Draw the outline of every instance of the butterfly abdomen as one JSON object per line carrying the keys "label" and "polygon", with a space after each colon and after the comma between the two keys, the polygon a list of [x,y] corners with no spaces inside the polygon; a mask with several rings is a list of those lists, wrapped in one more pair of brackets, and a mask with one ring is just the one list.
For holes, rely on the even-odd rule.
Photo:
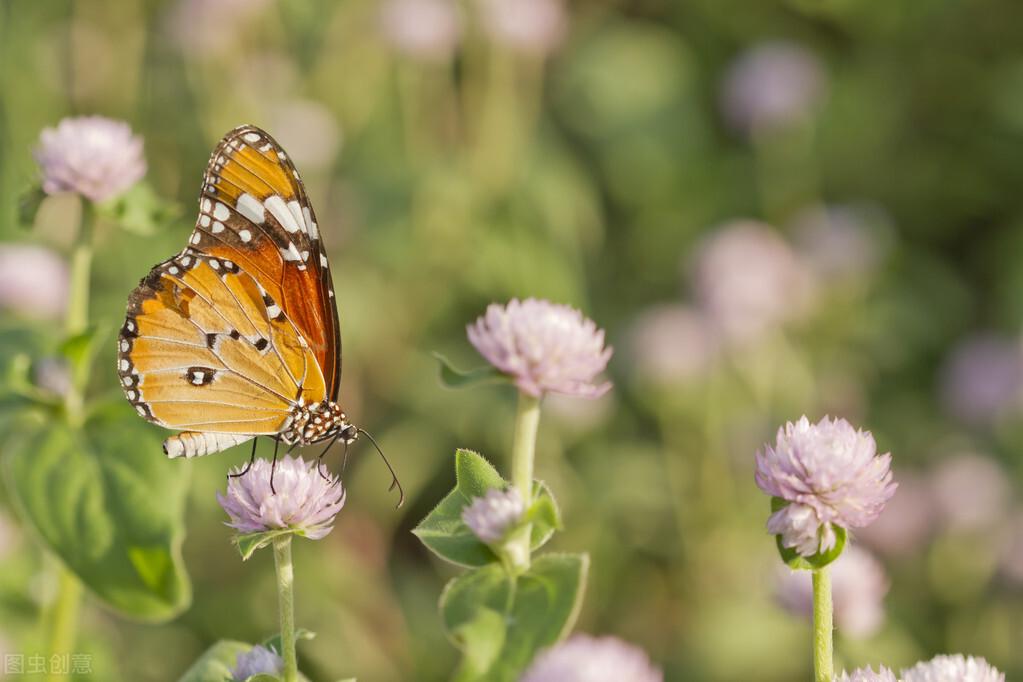
{"label": "butterfly abdomen", "polygon": [[185,432],[167,438],[164,442],[163,448],[166,455],[171,458],[183,457],[188,458],[198,457],[219,452],[250,440],[252,436],[241,434]]}

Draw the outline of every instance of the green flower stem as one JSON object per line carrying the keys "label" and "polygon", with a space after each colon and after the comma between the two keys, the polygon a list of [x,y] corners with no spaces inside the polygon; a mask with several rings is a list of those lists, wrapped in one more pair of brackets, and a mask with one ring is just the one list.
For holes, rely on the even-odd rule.
{"label": "green flower stem", "polygon": [[274,539],[273,545],[278,591],[282,656],[284,663],[283,678],[284,682],[297,682],[298,678],[295,644],[294,601],[293,589],[294,577],[291,550],[292,535],[288,534]]}
{"label": "green flower stem", "polygon": [[[81,221],[71,257],[70,270],[70,287],[65,320],[65,331],[69,337],[82,332],[88,327],[90,282],[93,249],[92,244],[92,227],[94,212],[91,202],[81,199]],[[79,613],[82,596],[82,586],[76,575],[61,564],[57,570],[57,593],[48,615],[46,642],[50,653],[60,655],[71,654],[76,641]],[[73,367],[71,375],[76,378],[65,395],[65,411],[68,422],[73,426],[80,425],[83,418],[84,387],[78,378],[88,376],[85,368]],[[51,681],[58,678],[50,676]]]}
{"label": "green flower stem", "polygon": [[[519,393],[515,423],[512,456],[512,484],[518,490],[527,509],[532,505],[533,472],[537,434],[540,415],[540,400],[524,393]],[[531,550],[530,546],[531,526],[527,524],[520,528],[506,541],[505,550],[513,569],[517,572],[523,572],[529,568]]]}
{"label": "green flower stem", "polygon": [[831,578],[829,566],[813,570],[812,579],[814,608],[813,613],[813,637],[815,682],[832,682],[834,674],[833,663],[833,612]]}
{"label": "green flower stem", "polygon": [[[51,607],[48,618],[49,629],[47,643],[48,650],[51,654],[66,655],[73,653],[77,632],[78,616],[81,599],[82,587],[76,576],[62,565],[58,573],[58,587],[57,596]],[[64,679],[67,675],[52,671],[47,678],[48,682]]]}

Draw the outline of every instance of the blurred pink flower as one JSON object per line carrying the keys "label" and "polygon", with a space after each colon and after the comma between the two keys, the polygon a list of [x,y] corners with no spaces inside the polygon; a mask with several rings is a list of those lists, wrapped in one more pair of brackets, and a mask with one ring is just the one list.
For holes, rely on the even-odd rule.
{"label": "blurred pink flower", "polygon": [[381,7],[380,13],[381,30],[384,37],[394,48],[412,58],[427,61],[444,61],[450,59],[460,42],[462,34],[462,17],[459,5],[452,0],[387,0]]}
{"label": "blurred pink flower", "polygon": [[931,486],[939,515],[944,525],[954,530],[966,530],[988,527],[1001,520],[1007,510],[1011,494],[1011,486],[1004,471],[999,464],[989,457],[977,454],[965,454],[944,459],[936,466],[931,475]]}
{"label": "blurred pink flower", "polygon": [[976,425],[989,424],[1009,412],[1019,410],[1023,390],[1023,355],[1018,339],[984,333],[969,337],[958,344],[946,361],[940,376],[940,396],[947,411],[965,422]]}
{"label": "blurred pink flower", "polygon": [[58,396],[65,396],[71,388],[71,380],[70,369],[66,360],[53,357],[47,357],[39,360],[34,366],[33,379],[34,384],[45,391]]}
{"label": "blurred pink flower", "polygon": [[261,645],[255,645],[248,651],[238,654],[235,667],[231,670],[232,682],[243,682],[254,675],[263,674],[278,676],[283,670],[284,663],[283,659],[270,649]]}
{"label": "blurred pink flower", "polygon": [[133,135],[128,123],[97,116],[63,118],[55,128],[45,128],[40,135],[40,143],[34,153],[43,175],[43,188],[48,195],[66,191],[76,192],[96,203],[121,195],[145,175],[147,167],[143,152],[143,138]]}
{"label": "blurred pink flower", "polygon": [[989,664],[985,659],[971,656],[965,657],[959,653],[954,655],[939,655],[926,662],[920,662],[911,668],[902,670],[902,682],[1004,682],[1005,675]]}
{"label": "blurred pink flower", "polygon": [[482,24],[485,30],[494,41],[515,50],[542,56],[550,53],[558,47],[563,40],[567,27],[567,16],[561,0],[479,0]]}
{"label": "blurred pink flower", "polygon": [[611,388],[610,382],[593,383],[597,376],[605,369],[613,351],[604,345],[604,332],[592,321],[570,306],[530,298],[523,301],[514,299],[505,306],[491,304],[484,315],[466,328],[469,341],[496,368],[513,378],[519,390],[535,397],[540,397],[547,392],[556,392],[590,398],[600,397]]}
{"label": "blurred pink flower", "polygon": [[286,148],[297,168],[305,169],[321,169],[330,166],[336,159],[342,140],[341,130],[335,117],[328,108],[319,102],[301,99],[291,99],[282,102],[274,106],[270,114],[272,126],[270,130],[278,131],[275,135],[280,143]]}
{"label": "blurred pink flower", "polygon": [[[868,638],[875,634],[884,622],[885,615],[883,601],[889,589],[889,584],[882,564],[868,552],[856,546],[849,545],[832,565],[832,582],[835,624],[844,635],[854,638]],[[793,571],[784,566],[779,569],[776,596],[780,604],[789,612],[812,619],[813,598],[810,571]]]}
{"label": "blurred pink flower", "polygon": [[809,119],[815,112],[826,90],[826,77],[819,59],[814,53],[796,44],[785,42],[767,42],[756,45],[738,56],[728,69],[721,97],[721,107],[728,123],[741,132],[751,135],[784,127]]}
{"label": "blurred pink flower", "polygon": [[795,243],[803,261],[821,278],[831,280],[858,277],[868,274],[877,266],[887,249],[874,226],[887,223],[887,218],[879,208],[865,205],[831,205],[810,207],[798,213],[792,223]]}
{"label": "blurred pink flower", "polygon": [[833,525],[848,529],[866,526],[875,520],[895,491],[897,484],[893,483],[890,468],[891,454],[877,455],[875,439],[868,431],[856,430],[847,420],[824,418],[812,425],[804,415],[798,422],[779,427],[775,446],[766,445],[756,453],[756,484],[767,494],[784,499],[790,503],[769,518],[767,526],[770,534],[781,535],[783,546],[794,548],[801,556],[810,556],[833,547],[836,540]]}
{"label": "blurred pink flower", "polygon": [[69,284],[69,275],[66,263],[54,252],[46,248],[28,245],[0,245],[0,308],[9,309],[26,316],[42,319],[52,319],[60,317],[66,308]]}
{"label": "blurred pink flower", "polygon": [[867,667],[856,669],[850,674],[843,671],[839,676],[835,678],[835,682],[899,682],[892,671],[884,666],[880,666],[878,672],[874,672],[872,667]]}
{"label": "blurred pink flower", "polygon": [[611,636],[597,637],[577,634],[562,643],[539,653],[518,682],[663,682],[663,673],[652,664],[645,652],[633,645]]}
{"label": "blurred pink flower", "polygon": [[482,497],[474,498],[469,506],[465,507],[462,513],[462,520],[482,542],[489,544],[498,544],[505,536],[522,518],[525,512],[525,508],[521,494],[517,488],[510,488],[506,490],[491,489]]}
{"label": "blurred pink flower", "polygon": [[813,284],[809,272],[788,244],[769,225],[751,220],[741,220],[724,224],[708,236],[697,248],[693,283],[697,300],[713,322],[729,339],[740,343],[753,340],[769,328],[804,315],[808,311],[813,293]]}
{"label": "blurred pink flower", "polygon": [[208,56],[226,54],[236,47],[237,38],[249,22],[260,14],[270,4],[270,0],[180,0],[170,14],[170,29],[173,36],[178,42],[183,52]]}
{"label": "blurred pink flower", "polygon": [[870,525],[858,531],[857,538],[879,552],[889,556],[906,556],[916,553],[929,538],[934,527],[935,513],[935,501],[929,484],[918,477],[903,473],[898,476],[899,483],[898,494],[892,497],[876,520]]}
{"label": "blurred pink flower", "polygon": [[[271,462],[264,459],[256,459],[248,472],[241,476],[229,478],[226,494],[217,494],[217,501],[232,520],[227,524],[241,533],[248,533],[279,529],[290,529],[309,539],[321,539],[331,531],[334,519],[345,503],[345,490],[335,477],[323,478],[317,468],[317,462],[306,462],[300,457],[293,458],[289,455],[278,460],[273,480],[276,495],[270,487]],[[231,473],[238,473],[243,469],[239,467]]]}
{"label": "blurred pink flower", "polygon": [[671,384],[687,381],[707,372],[717,356],[717,346],[713,326],[700,312],[684,305],[664,304],[646,309],[634,320],[628,333],[626,345],[630,362],[637,377],[646,381]]}

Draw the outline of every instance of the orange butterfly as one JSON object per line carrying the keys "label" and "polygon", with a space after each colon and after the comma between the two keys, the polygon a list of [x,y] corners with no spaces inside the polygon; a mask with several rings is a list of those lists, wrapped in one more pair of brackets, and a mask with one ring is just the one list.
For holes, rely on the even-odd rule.
{"label": "orange butterfly", "polygon": [[170,457],[194,457],[215,453],[261,435],[294,446],[339,439],[347,446],[364,432],[351,424],[337,402],[341,373],[339,324],[330,271],[315,216],[298,173],[280,145],[261,129],[247,124],[228,133],[214,149],[207,167],[200,196],[200,213],[187,247],[177,255],[155,266],[129,297],[127,315],[118,340],[118,371],[125,395],[140,415],[154,424],[183,431],[164,440],[164,451]]}

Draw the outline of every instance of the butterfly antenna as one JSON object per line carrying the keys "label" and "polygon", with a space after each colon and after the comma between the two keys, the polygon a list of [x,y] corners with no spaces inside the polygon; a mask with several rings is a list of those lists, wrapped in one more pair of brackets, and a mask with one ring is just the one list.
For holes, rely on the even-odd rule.
{"label": "butterfly antenna", "polygon": [[250,457],[248,463],[242,471],[235,473],[228,473],[228,478],[234,478],[241,477],[248,473],[252,466],[256,455],[258,437],[253,437],[253,445]]}
{"label": "butterfly antenna", "polygon": [[399,500],[396,506],[396,509],[401,507],[404,502],[404,491],[394,469],[386,457],[373,437],[367,432],[361,428],[357,431],[368,438],[378,452],[392,476],[392,483],[388,489],[388,492],[397,488],[399,493]]}

